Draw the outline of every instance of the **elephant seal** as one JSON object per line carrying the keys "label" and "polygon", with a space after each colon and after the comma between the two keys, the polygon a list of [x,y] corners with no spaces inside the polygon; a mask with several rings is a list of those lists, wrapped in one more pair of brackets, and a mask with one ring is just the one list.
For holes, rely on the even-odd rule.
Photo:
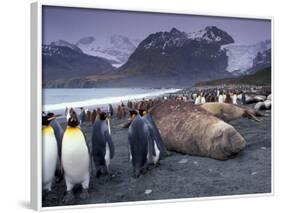
{"label": "elephant seal", "polygon": [[265,110],[266,108],[266,106],[264,102],[259,102],[257,103],[256,103],[254,107],[256,109],[254,110],[260,111],[261,110]]}
{"label": "elephant seal", "polygon": [[265,100],[264,102],[266,109],[271,109],[271,100]]}
{"label": "elephant seal", "polygon": [[250,108],[243,107],[243,108],[236,105],[225,103],[205,103],[198,106],[200,107],[213,115],[222,119],[225,121],[227,121],[234,120],[239,118],[244,117],[255,120],[255,121],[259,121],[256,116],[257,116],[261,115],[254,110]]}
{"label": "elephant seal", "polygon": [[165,102],[153,107],[150,112],[155,123],[158,128],[163,141],[168,150],[186,154],[196,155],[208,157],[220,160],[226,160],[236,155],[244,149],[246,145],[244,138],[230,125],[212,115],[202,108],[191,103],[171,101],[167,101]]}

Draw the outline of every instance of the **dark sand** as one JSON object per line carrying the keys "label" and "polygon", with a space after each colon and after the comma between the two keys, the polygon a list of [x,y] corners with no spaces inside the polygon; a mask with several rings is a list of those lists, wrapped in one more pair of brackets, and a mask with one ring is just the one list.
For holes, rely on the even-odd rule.
{"label": "dark sand", "polygon": [[[137,201],[167,199],[180,198],[190,198],[229,195],[254,194],[257,193],[271,193],[271,111],[266,111],[267,117],[262,117],[262,121],[258,123],[247,119],[241,119],[230,122],[247,141],[247,145],[244,151],[233,159],[225,161],[221,161],[203,157],[184,155],[174,153],[161,161],[161,165],[149,171],[144,175],[137,179],[132,177],[132,166],[128,159],[127,134],[128,129],[124,129],[119,126],[127,121],[127,119],[120,120],[112,119],[112,137],[115,144],[116,150],[115,156],[111,163],[111,167],[112,177],[102,177],[98,179],[94,176],[95,172],[94,166],[90,186],[90,197],[86,200],[82,200],[78,197],[82,188],[76,187],[74,191],[76,197],[74,203],[64,204],[62,201],[65,190],[64,180],[54,185],[52,194],[43,194],[43,207],[65,205],[107,203],[116,202]],[[87,141],[90,142],[92,129],[89,121],[81,127],[86,136]],[[146,190],[153,190],[149,193],[145,193]]]}

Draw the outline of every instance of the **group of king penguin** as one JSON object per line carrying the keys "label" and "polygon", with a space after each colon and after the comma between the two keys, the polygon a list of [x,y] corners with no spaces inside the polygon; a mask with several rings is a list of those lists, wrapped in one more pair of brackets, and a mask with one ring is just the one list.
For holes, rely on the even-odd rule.
{"label": "group of king penguin", "polygon": [[[114,156],[115,148],[111,137],[110,120],[112,113],[100,112],[92,126],[91,149],[85,138],[85,136],[81,129],[81,120],[79,115],[71,107],[66,116],[67,122],[67,126],[64,131],[56,119],[59,115],[52,113],[42,113],[42,186],[44,191],[51,192],[54,179],[58,177],[58,181],[64,179],[66,186],[66,192],[62,202],[71,202],[74,198],[73,187],[79,184],[83,187],[80,196],[81,199],[86,199],[90,196],[88,192],[92,168],[92,159],[96,169],[96,178],[110,174],[109,168],[110,162]],[[130,110],[131,119],[129,125],[128,135],[129,147],[129,158],[133,167],[133,176],[138,177],[149,169],[151,165],[158,166],[159,160],[166,156],[167,152],[164,145],[159,132],[150,114],[143,110]]]}

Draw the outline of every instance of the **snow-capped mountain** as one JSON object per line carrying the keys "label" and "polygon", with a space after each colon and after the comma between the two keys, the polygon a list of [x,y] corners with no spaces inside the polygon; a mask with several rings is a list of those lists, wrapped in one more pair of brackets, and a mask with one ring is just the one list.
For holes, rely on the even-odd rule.
{"label": "snow-capped mountain", "polygon": [[222,48],[227,50],[228,60],[228,62],[227,71],[232,72],[238,74],[242,74],[253,66],[253,61],[256,56],[258,52],[262,52],[270,49],[271,47],[271,40],[267,40],[251,45],[242,45],[232,44],[224,46]]}
{"label": "snow-capped mountain", "polygon": [[215,42],[221,45],[232,43],[234,42],[233,38],[225,32],[221,30],[215,26],[208,26],[204,29],[200,30],[196,32],[187,33],[187,38],[191,39],[200,40],[205,40],[211,42]]}
{"label": "snow-capped mountain", "polygon": [[[218,78],[231,77],[230,73],[226,71],[228,59],[226,54],[226,50],[221,49],[221,45],[232,43],[234,42],[233,38],[227,33],[215,27],[211,26],[194,33],[190,33],[182,32],[175,28],[173,28],[169,31],[165,32],[158,32],[151,34],[141,42],[125,64],[117,70],[118,72],[124,75],[133,77],[140,76],[143,78],[150,79],[155,78],[164,85],[164,81],[166,85],[187,85],[199,81]],[[148,80],[142,83],[148,83]]]}
{"label": "snow-capped mountain", "polygon": [[[111,65],[106,59],[85,54],[76,46],[69,45],[69,43],[59,42],[55,42],[49,45],[42,45],[42,51],[43,81],[43,86],[48,88],[48,81],[54,81],[60,79],[65,80],[74,77],[88,76],[92,75],[101,74],[114,70],[114,69]],[[80,85],[75,85],[78,87]],[[68,46],[64,45],[67,44]]]}
{"label": "snow-capped mountain", "polygon": [[49,46],[52,47],[67,47],[77,52],[82,53],[83,53],[82,50],[75,45],[63,40],[59,40],[57,41],[51,42]]}
{"label": "snow-capped mountain", "polygon": [[89,55],[101,57],[106,59],[110,61],[112,65],[116,67],[120,67],[122,65],[127,61],[129,57],[136,48],[140,41],[137,39],[131,39],[125,36],[121,35],[113,35],[108,38],[97,38],[92,36],[81,38],[81,39],[77,41],[76,46],[80,48],[83,52]]}

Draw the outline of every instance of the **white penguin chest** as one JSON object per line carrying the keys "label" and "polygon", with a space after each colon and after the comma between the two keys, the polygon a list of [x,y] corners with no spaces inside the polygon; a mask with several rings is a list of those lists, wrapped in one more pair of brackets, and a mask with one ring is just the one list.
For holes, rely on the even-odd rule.
{"label": "white penguin chest", "polygon": [[108,143],[106,141],[106,147],[105,158],[104,156],[107,168],[109,167],[110,161],[110,151]]}
{"label": "white penguin chest", "polygon": [[42,138],[43,142],[42,147],[42,156],[43,178],[43,182],[47,182],[52,180],[51,179],[53,178],[55,172],[58,154],[58,150],[57,143],[54,132],[53,128],[50,126],[46,127],[45,126],[42,130]]}
{"label": "white penguin chest", "polygon": [[83,134],[79,128],[68,128],[65,132],[62,143],[62,162],[65,173],[69,176],[73,178],[76,178],[88,172],[89,168],[90,159],[87,145],[86,144],[85,138]]}
{"label": "white penguin chest", "polygon": [[153,163],[155,164],[159,161],[160,155],[160,150],[159,150],[157,145],[155,140],[154,142],[155,156],[153,156]]}

